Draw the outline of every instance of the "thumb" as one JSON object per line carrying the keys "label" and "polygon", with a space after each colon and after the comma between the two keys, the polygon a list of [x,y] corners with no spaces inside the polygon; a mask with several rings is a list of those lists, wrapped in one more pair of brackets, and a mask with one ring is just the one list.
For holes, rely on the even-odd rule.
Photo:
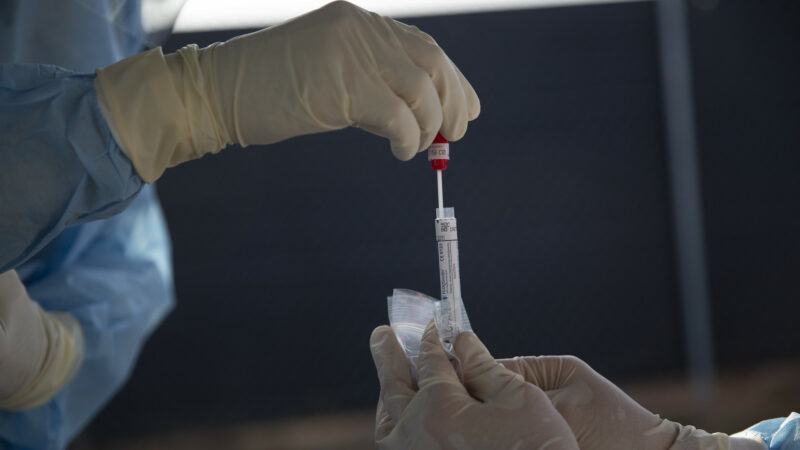
{"label": "thumb", "polygon": [[432,319],[424,331],[420,346],[420,353],[418,361],[418,384],[420,389],[433,384],[442,383],[452,385],[460,391],[466,394],[466,392],[459,381],[455,371],[440,341],[437,329]]}
{"label": "thumb", "polygon": [[577,378],[593,378],[588,375],[594,372],[586,363],[574,356],[528,356],[496,360],[504,367],[522,376],[526,382],[533,384],[545,391],[561,389]]}
{"label": "thumb", "polygon": [[464,383],[471,395],[481,401],[486,402],[492,400],[500,402],[509,401],[520,396],[520,389],[524,389],[526,385],[525,381],[520,375],[505,368],[495,360],[475,334],[471,332],[464,332],[458,338],[454,346],[454,352],[461,362],[464,378]]}

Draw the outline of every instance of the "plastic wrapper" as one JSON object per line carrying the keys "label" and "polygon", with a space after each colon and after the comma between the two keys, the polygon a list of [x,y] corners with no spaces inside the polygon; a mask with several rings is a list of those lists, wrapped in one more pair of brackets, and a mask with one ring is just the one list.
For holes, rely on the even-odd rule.
{"label": "plastic wrapper", "polygon": [[[456,328],[443,326],[448,319],[442,311],[442,304],[440,300],[412,290],[402,289],[394,289],[392,296],[388,297],[388,304],[389,322],[401,345],[409,361],[414,379],[417,379],[417,361],[419,354],[421,339],[426,326],[433,319],[439,332],[439,338],[457,373],[461,377],[460,363],[453,353],[453,344],[460,333],[466,331],[472,331],[463,303],[459,297],[457,304],[457,315]],[[443,329],[452,331],[443,333]]]}

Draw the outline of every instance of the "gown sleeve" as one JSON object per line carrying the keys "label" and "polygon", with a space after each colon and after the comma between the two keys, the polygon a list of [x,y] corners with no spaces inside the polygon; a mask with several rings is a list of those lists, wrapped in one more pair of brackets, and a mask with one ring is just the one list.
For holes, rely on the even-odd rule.
{"label": "gown sleeve", "polygon": [[745,430],[732,436],[735,436],[760,439],[765,444],[767,449],[772,450],[800,450],[800,415],[796,412],[792,412],[788,417],[765,420],[756,424]]}
{"label": "gown sleeve", "polygon": [[84,359],[74,379],[46,404],[26,411],[0,411],[0,450],[63,450],[128,380],[146,340],[171,310],[175,303],[171,264],[171,249],[166,225],[153,185],[145,185],[127,209],[113,217],[68,228],[35,255],[16,269],[30,296],[46,310],[67,312],[81,324],[84,340]]}
{"label": "gown sleeve", "polygon": [[18,266],[40,250],[69,226],[111,216],[125,209],[144,185],[131,163],[111,135],[109,128],[99,109],[93,85],[94,75],[71,72],[54,66],[29,64],[0,64],[0,273]]}

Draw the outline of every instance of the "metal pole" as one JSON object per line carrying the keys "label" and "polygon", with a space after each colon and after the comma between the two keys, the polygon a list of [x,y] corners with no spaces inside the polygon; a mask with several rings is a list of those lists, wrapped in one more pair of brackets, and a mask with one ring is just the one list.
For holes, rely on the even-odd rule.
{"label": "metal pole", "polygon": [[684,0],[656,0],[666,139],[673,209],[679,294],[681,298],[685,331],[685,342],[691,386],[695,399],[705,402],[710,401],[714,394],[715,373],[709,300],[707,281],[701,188],[696,141],[688,34],[687,13]]}

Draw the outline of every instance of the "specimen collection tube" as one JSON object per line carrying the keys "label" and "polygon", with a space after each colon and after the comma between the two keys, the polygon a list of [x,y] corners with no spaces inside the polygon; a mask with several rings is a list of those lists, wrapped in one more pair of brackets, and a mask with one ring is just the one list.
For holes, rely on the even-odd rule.
{"label": "specimen collection tube", "polygon": [[441,300],[439,306],[441,323],[437,323],[438,330],[447,350],[451,350],[455,339],[464,328],[462,313],[462,306],[458,249],[457,226],[453,208],[449,207],[442,210],[437,208],[435,222],[440,278]]}

